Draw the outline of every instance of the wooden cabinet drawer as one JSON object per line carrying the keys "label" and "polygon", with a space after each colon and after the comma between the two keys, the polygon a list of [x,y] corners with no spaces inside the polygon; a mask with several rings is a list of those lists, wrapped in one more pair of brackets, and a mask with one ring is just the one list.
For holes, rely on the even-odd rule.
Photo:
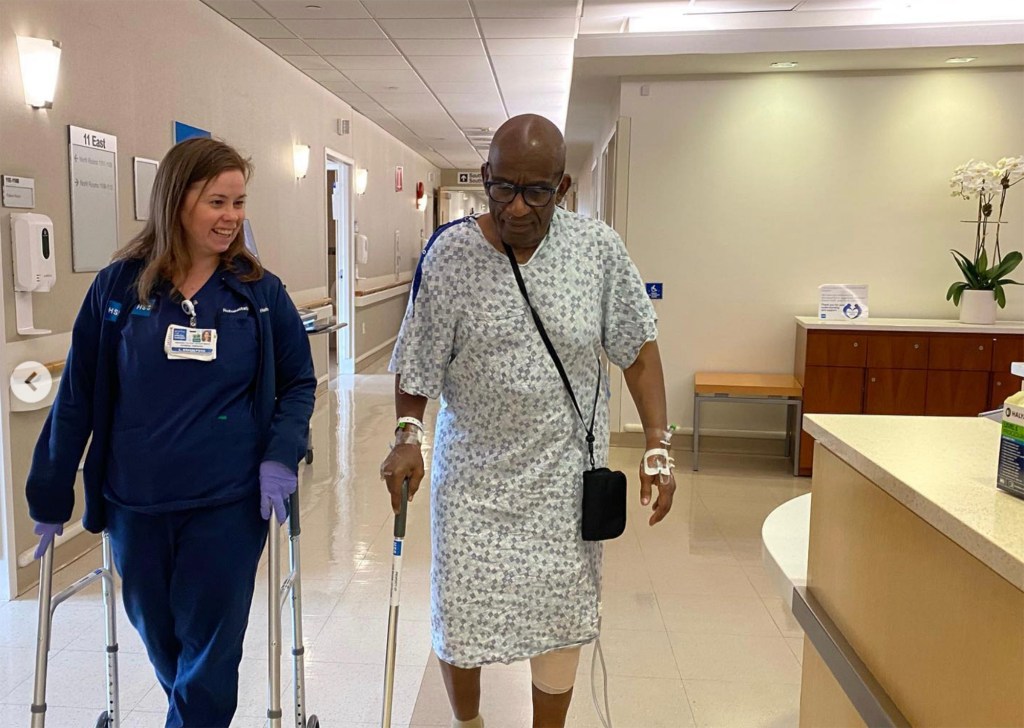
{"label": "wooden cabinet drawer", "polygon": [[1012,363],[1024,361],[1024,336],[1001,336],[997,335],[993,344],[992,371],[998,374],[1004,374],[1009,372]]}
{"label": "wooden cabinet drawer", "polygon": [[804,413],[857,414],[862,412],[864,377],[864,370],[859,368],[808,366],[805,372],[803,402]]}
{"label": "wooden cabinet drawer", "polygon": [[855,367],[861,367],[865,366],[867,347],[867,335],[860,333],[844,333],[812,331],[808,332],[806,362],[808,366]]}
{"label": "wooden cabinet drawer", "polygon": [[932,336],[929,341],[929,369],[959,371],[990,371],[992,362],[993,336],[958,335],[956,336]]}
{"label": "wooden cabinet drawer", "polygon": [[997,409],[1001,408],[1007,398],[1021,391],[1024,380],[1008,373],[1004,374],[994,372],[991,377],[992,381],[991,383],[989,404],[987,409]]}
{"label": "wooden cabinet drawer", "polygon": [[928,376],[925,414],[931,416],[961,416],[972,417],[989,408],[990,393],[988,372],[966,371],[929,371]]}
{"label": "wooden cabinet drawer", "polygon": [[887,369],[928,369],[929,337],[922,335],[871,335],[867,341],[867,352],[866,363],[868,368]]}
{"label": "wooden cabinet drawer", "polygon": [[923,370],[895,369],[869,369],[867,373],[864,410],[865,414],[890,415],[923,415],[925,411],[928,372]]}

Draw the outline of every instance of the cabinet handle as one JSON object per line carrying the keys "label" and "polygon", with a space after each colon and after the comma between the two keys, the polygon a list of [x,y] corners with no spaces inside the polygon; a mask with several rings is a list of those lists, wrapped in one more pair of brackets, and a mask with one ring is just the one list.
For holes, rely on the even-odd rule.
{"label": "cabinet handle", "polygon": [[984,351],[984,345],[979,345],[978,350],[980,351]]}
{"label": "cabinet handle", "polygon": [[871,380],[872,383],[874,383],[878,380],[874,377],[872,377]]}
{"label": "cabinet handle", "polygon": [[1001,381],[998,381],[994,383],[996,387],[1000,387],[1002,386],[1002,382]]}
{"label": "cabinet handle", "polygon": [[853,346],[854,348],[858,348],[859,346],[859,342],[853,342]]}
{"label": "cabinet handle", "polygon": [[915,343],[914,345],[914,349],[916,350],[920,348],[920,344]]}

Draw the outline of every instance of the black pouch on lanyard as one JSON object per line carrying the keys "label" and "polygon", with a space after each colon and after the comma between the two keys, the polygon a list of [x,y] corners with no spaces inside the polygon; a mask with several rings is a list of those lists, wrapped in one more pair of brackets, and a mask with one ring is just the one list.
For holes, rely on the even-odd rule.
{"label": "black pouch on lanyard", "polygon": [[545,330],[540,317],[530,302],[520,270],[511,247],[503,243],[505,251],[513,270],[519,288],[528,306],[539,333],[570,397],[572,403],[587,433],[586,440],[589,452],[591,468],[583,473],[582,519],[581,533],[584,541],[598,541],[616,538],[624,532],[626,524],[627,504],[627,481],[624,473],[606,468],[596,468],[594,452],[594,425],[601,380],[601,364],[598,358],[597,388],[589,427],[584,419],[566,372]]}

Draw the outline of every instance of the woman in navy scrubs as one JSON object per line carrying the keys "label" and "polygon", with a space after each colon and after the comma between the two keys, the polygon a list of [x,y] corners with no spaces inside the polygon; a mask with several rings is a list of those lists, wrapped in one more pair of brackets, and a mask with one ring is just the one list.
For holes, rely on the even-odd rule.
{"label": "woman in navy scrubs", "polygon": [[168,696],[167,728],[227,728],[236,709],[239,665],[257,569],[272,512],[283,523],[288,496],[297,488],[297,464],[304,455],[316,384],[307,336],[283,285],[246,250],[242,228],[250,163],[224,142],[194,138],[174,146],[162,161],[154,184],[149,221],[142,232],[115,255],[115,261],[98,274],[77,317],[61,386],[35,449],[26,492],[42,553],[72,514],[76,471],[89,436],[93,437],[84,467],[87,530],[109,532],[128,617],[142,636],[159,681]]}

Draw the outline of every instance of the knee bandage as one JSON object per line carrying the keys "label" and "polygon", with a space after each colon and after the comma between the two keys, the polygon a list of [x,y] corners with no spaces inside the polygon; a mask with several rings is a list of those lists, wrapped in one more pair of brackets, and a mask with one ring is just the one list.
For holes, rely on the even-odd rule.
{"label": "knee bandage", "polygon": [[573,688],[580,655],[580,646],[551,651],[531,658],[530,661],[533,685],[542,692],[553,695],[566,693]]}

